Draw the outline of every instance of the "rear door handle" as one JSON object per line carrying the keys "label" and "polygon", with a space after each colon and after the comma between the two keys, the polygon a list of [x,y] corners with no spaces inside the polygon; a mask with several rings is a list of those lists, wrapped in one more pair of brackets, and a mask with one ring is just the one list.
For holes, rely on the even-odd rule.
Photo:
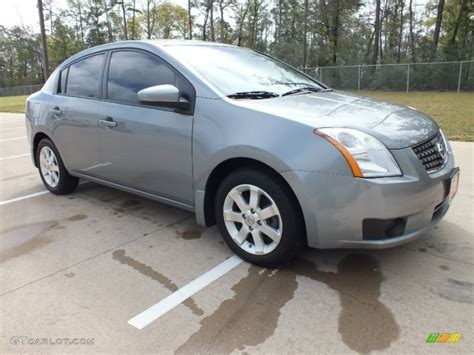
{"label": "rear door handle", "polygon": [[116,122],[110,117],[105,118],[107,119],[99,120],[100,125],[103,127],[108,128],[112,128],[117,126],[117,122]]}
{"label": "rear door handle", "polygon": [[59,107],[55,106],[54,108],[50,108],[49,111],[53,114],[57,116],[61,116],[62,114],[62,112]]}

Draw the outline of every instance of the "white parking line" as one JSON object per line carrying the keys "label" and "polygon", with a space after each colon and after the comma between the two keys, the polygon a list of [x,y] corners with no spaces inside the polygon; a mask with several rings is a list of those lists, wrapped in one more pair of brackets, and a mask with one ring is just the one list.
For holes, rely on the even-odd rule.
{"label": "white parking line", "polygon": [[27,138],[27,136],[24,136],[20,137],[10,138],[4,139],[0,139],[0,142],[5,142],[10,141],[23,139]]}
{"label": "white parking line", "polygon": [[142,329],[149,324],[177,306],[193,295],[219,278],[239,265],[244,261],[237,256],[234,255],[215,267],[176,291],[162,300],[136,316],[132,318],[127,322],[138,329]]}
{"label": "white parking line", "polygon": [[2,129],[0,129],[0,131],[7,131],[16,129],[25,128],[25,126],[17,126],[15,127],[8,128]]}
{"label": "white parking line", "polygon": [[[40,196],[46,194],[50,192],[49,190],[46,190],[35,193],[18,197],[14,198],[8,200],[0,201],[0,206],[6,205],[12,203],[24,200],[35,197]],[[81,181],[80,180],[79,185],[87,184],[89,182],[87,181]]]}
{"label": "white parking line", "polygon": [[0,201],[0,206],[6,205],[12,203],[27,199],[38,196],[43,195],[49,193],[49,190],[45,190],[39,192],[27,195],[26,195],[11,199],[2,201]]}
{"label": "white parking line", "polygon": [[8,160],[13,159],[24,157],[30,156],[30,153],[26,153],[28,154],[23,154],[17,155],[6,157],[0,158],[0,161]]}

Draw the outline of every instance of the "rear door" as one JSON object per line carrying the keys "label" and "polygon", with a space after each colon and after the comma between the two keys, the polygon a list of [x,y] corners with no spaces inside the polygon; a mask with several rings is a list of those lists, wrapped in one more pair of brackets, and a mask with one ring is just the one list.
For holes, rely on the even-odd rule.
{"label": "rear door", "polygon": [[179,113],[170,107],[146,106],[138,101],[137,91],[156,85],[169,84],[176,86],[180,91],[181,96],[192,102],[194,101],[194,87],[167,63],[152,53],[136,50],[117,50],[111,52],[110,59],[104,80],[104,100],[100,108],[99,136],[101,155],[101,163],[97,170],[98,175],[105,180],[150,193],[188,205],[193,205],[192,170],[192,134],[193,116],[191,112]]}
{"label": "rear door", "polygon": [[93,175],[100,158],[99,150],[98,129],[101,83],[101,75],[105,61],[106,53],[101,53],[78,60],[63,70],[60,74],[58,93],[53,96],[49,104],[49,113],[54,124],[54,141],[59,150],[64,161],[69,170]]}

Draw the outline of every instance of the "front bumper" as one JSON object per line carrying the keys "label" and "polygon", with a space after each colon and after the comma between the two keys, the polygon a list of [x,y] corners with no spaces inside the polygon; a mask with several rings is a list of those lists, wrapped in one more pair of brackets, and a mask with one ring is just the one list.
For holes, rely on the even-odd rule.
{"label": "front bumper", "polygon": [[[449,196],[451,178],[459,169],[454,167],[454,158],[450,150],[446,165],[435,173],[429,175],[411,148],[392,151],[404,174],[400,177],[365,179],[328,174],[321,172],[291,171],[284,172],[283,175],[293,189],[301,205],[305,219],[308,246],[316,248],[371,248],[375,249],[393,247],[413,240],[422,235],[432,226],[441,220],[448,210],[451,202]],[[384,229],[371,228],[371,223],[377,225],[381,221],[388,221],[387,226],[398,223],[397,228],[390,229],[388,234],[373,232]]]}

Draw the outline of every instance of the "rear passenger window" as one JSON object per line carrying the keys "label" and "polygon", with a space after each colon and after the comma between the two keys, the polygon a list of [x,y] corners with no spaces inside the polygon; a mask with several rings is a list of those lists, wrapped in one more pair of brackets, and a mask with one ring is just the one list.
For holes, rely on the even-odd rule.
{"label": "rear passenger window", "polygon": [[[98,97],[99,80],[103,62],[105,55],[103,54],[88,57],[73,64],[69,67],[69,72],[67,76],[66,91],[66,95],[86,97]],[[64,79],[61,76],[61,86]],[[64,70],[62,74],[65,74]]]}
{"label": "rear passenger window", "polygon": [[107,97],[111,100],[125,103],[138,104],[138,91],[151,86],[166,84],[170,84],[180,88],[180,79],[173,69],[171,68],[163,61],[157,57],[144,53],[129,51],[119,51],[112,53],[108,76],[107,89]]}

